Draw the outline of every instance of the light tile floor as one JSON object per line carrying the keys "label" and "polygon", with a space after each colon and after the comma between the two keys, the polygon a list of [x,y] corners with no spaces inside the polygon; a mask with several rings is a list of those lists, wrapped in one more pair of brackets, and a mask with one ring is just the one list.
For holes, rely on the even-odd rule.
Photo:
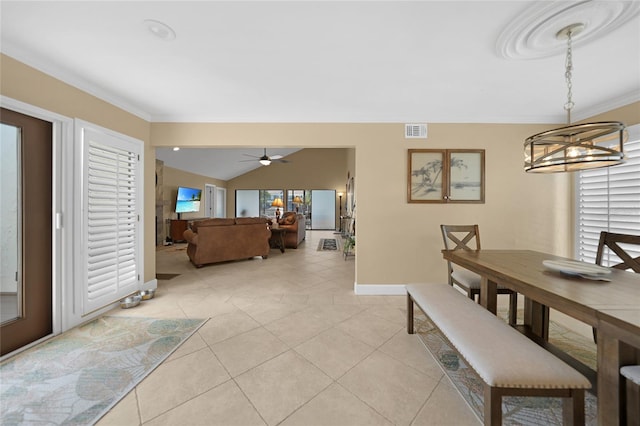
{"label": "light tile floor", "polygon": [[99,425],[306,425],[476,425],[480,423],[417,337],[406,333],[405,296],[354,296],[354,257],[344,260],[340,252],[317,251],[319,238],[335,238],[331,231],[308,231],[306,241],[297,249],[287,249],[285,253],[273,248],[268,258],[212,265],[197,269],[188,262],[184,244],[159,249],[157,253],[157,273],[181,273],[177,278],[159,281],[155,298],[129,310],[114,310],[109,314],[126,316],[210,318],[206,324],[99,421]]}

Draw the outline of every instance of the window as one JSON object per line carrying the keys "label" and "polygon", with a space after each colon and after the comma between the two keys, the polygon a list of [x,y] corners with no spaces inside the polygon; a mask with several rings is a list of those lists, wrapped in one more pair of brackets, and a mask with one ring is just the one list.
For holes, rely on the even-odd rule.
{"label": "window", "polygon": [[[577,256],[579,260],[591,263],[595,261],[600,232],[605,231],[617,233],[640,235],[640,124],[628,128],[629,137],[624,146],[626,162],[618,166],[582,171],[578,173],[577,182]],[[608,266],[619,262],[618,257],[606,251],[603,257],[603,265]],[[640,252],[634,255],[639,256]]]}
{"label": "window", "polygon": [[287,211],[295,211],[306,216],[310,210],[311,196],[312,191],[308,190],[287,190]]}
{"label": "window", "polygon": [[[278,198],[283,201],[283,190],[236,190],[236,217],[276,217],[276,207],[272,205],[274,200]],[[281,215],[284,206],[278,208]]]}

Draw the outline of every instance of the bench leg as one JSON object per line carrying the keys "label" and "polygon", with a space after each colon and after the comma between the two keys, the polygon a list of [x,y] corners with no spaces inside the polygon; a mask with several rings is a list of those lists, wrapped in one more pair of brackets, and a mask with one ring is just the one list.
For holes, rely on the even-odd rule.
{"label": "bench leg", "polygon": [[484,383],[484,426],[501,426],[502,422],[502,406],[501,402],[502,396],[501,392]]}
{"label": "bench leg", "polygon": [[567,398],[563,398],[563,426],[581,426],[585,424],[585,414],[584,407],[585,403],[584,396],[584,389],[575,389],[571,391],[571,397]]}
{"label": "bench leg", "polygon": [[414,303],[409,293],[407,293],[407,333],[410,334],[414,334]]}

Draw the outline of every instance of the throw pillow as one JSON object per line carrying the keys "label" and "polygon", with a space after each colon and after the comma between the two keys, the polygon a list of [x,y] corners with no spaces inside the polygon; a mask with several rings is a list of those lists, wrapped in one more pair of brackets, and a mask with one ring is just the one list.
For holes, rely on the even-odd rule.
{"label": "throw pillow", "polygon": [[287,215],[287,216],[283,218],[282,223],[286,225],[291,225],[295,223],[296,219],[295,215]]}

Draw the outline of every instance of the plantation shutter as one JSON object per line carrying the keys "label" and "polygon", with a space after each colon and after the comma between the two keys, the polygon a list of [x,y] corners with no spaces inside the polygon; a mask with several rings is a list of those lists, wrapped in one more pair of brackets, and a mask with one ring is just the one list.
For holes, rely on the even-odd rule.
{"label": "plantation shutter", "polygon": [[[591,263],[595,262],[600,232],[605,231],[625,234],[640,235],[640,125],[629,127],[629,139],[624,145],[624,149],[626,160],[624,164],[606,168],[587,170],[579,172],[577,181],[578,193],[578,223],[577,238],[578,258],[583,261]],[[602,264],[608,266],[621,261],[606,249]],[[636,252],[634,256],[639,256],[640,252]]]}
{"label": "plantation shutter", "polygon": [[106,306],[140,289],[141,250],[140,209],[142,201],[141,168],[139,159],[141,148],[140,143],[111,134],[83,128],[83,192],[84,204],[83,220],[85,289],[82,313],[86,314]]}

